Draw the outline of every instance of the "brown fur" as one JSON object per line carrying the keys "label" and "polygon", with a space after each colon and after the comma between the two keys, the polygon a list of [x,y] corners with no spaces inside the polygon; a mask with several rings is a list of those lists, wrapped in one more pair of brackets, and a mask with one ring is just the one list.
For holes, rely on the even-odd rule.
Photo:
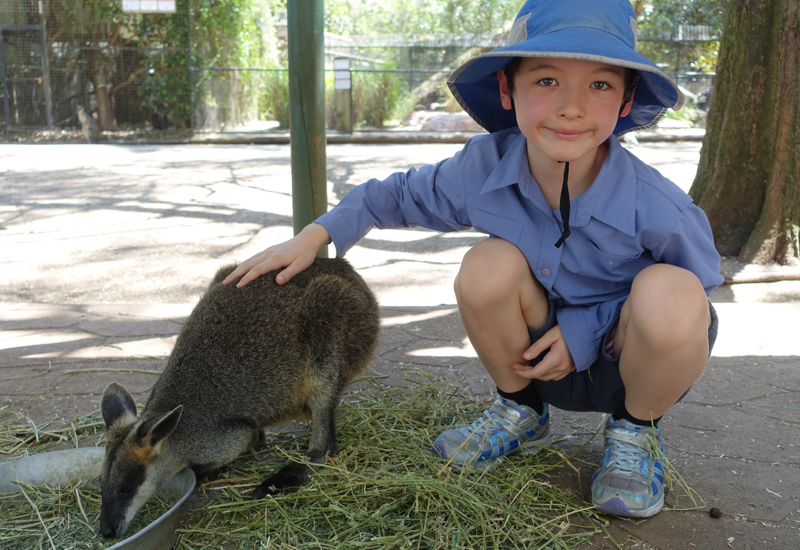
{"label": "brown fur", "polygon": [[82,132],[88,143],[99,143],[101,139],[101,129],[97,121],[90,114],[86,112],[83,106],[79,106],[77,111],[79,120],[82,128]]}
{"label": "brown fur", "polygon": [[131,451],[136,460],[144,465],[148,465],[152,458],[152,447],[148,445],[149,446],[138,447],[134,447]]}
{"label": "brown fur", "polygon": [[[274,272],[262,276],[241,289],[219,284],[235,266],[220,269],[180,333],[165,370],[156,383],[141,416],[137,418],[134,400],[123,387],[112,383],[104,392],[101,407],[107,428],[108,443],[102,478],[101,534],[121,537],[134,513],[132,502],[143,503],[152,492],[183,467],[190,466],[200,473],[219,468],[263,440],[262,428],[298,417],[314,417],[308,455],[312,462],[320,463],[337,452],[335,412],[345,387],[370,364],[377,341],[379,325],[377,302],[362,279],[344,259],[319,259],[284,286],[277,286]],[[254,498],[292,491],[307,481],[311,468],[291,462],[255,489]]]}

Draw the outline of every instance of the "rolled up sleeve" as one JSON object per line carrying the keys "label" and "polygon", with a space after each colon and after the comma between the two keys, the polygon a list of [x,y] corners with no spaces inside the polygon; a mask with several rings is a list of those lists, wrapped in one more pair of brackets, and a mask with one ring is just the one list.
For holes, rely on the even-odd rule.
{"label": "rolled up sleeve", "polygon": [[609,319],[614,319],[625,299],[615,300],[589,306],[567,307],[557,311],[557,319],[563,336],[572,356],[577,371],[583,371],[589,368],[596,359],[604,336],[609,327]]}
{"label": "rolled up sleeve", "polygon": [[652,254],[655,261],[659,263],[668,263],[691,271],[698,277],[708,295],[725,280],[720,273],[720,257],[715,247],[711,227],[705,214],[697,205],[691,204],[681,212],[668,232],[657,242],[652,245]]}

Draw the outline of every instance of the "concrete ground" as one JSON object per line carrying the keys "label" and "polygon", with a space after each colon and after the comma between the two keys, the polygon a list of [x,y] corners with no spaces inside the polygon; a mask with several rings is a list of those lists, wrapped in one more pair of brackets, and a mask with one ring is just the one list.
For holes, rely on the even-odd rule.
{"label": "concrete ground", "polygon": [[[245,258],[292,235],[289,147],[284,145],[0,145],[0,409],[22,411],[36,422],[72,418],[96,410],[102,389],[111,381],[121,382],[143,403],[163,364],[185,319],[218,265]],[[711,296],[721,318],[720,335],[706,371],[684,401],[670,410],[664,423],[666,453],[686,481],[708,503],[703,510],[666,511],[646,521],[611,520],[610,534],[625,547],[669,549],[800,549],[800,347],[796,329],[800,306],[800,281],[724,285]],[[372,231],[347,256],[373,288],[382,306],[383,334],[373,370],[389,376],[389,384],[403,384],[403,374],[418,368],[448,379],[474,395],[487,395],[494,389],[463,332],[451,286],[463,253],[483,237],[472,232],[442,235],[425,230]],[[328,146],[329,200],[333,204],[360,181],[446,158],[462,147],[455,144],[335,145]],[[684,188],[691,186],[700,150],[699,142],[645,143],[632,150]],[[600,425],[601,415],[554,411],[553,426],[563,451],[577,450]],[[591,475],[602,454],[601,436],[578,452],[581,475],[566,469],[554,482],[587,493]],[[667,496],[667,506],[681,508],[688,502],[677,489]],[[706,509],[719,506],[724,516],[712,520]],[[593,548],[614,547],[603,537],[597,537]],[[784,270],[786,277],[797,279],[797,271]]]}

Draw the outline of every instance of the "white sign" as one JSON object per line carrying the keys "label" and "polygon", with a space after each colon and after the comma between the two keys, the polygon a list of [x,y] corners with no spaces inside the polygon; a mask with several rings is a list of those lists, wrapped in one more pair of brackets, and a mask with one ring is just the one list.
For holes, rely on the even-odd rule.
{"label": "white sign", "polygon": [[344,90],[351,89],[350,59],[344,58],[336,58],[333,60],[334,76],[334,90]]}
{"label": "white sign", "polygon": [[176,0],[123,0],[122,6],[124,12],[143,13],[174,13],[176,10]]}

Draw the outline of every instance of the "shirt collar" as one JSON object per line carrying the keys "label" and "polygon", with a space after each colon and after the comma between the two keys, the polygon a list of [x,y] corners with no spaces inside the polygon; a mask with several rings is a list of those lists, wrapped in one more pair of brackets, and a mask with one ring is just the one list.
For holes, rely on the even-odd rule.
{"label": "shirt collar", "polygon": [[586,225],[592,217],[632,237],[636,234],[635,208],[636,202],[636,173],[627,152],[621,145],[613,135],[607,141],[609,149],[598,176],[588,190],[576,199],[577,203],[574,226]]}
{"label": "shirt collar", "polygon": [[[626,150],[621,146],[616,138],[612,136],[607,141],[609,149],[598,176],[587,191],[571,201],[573,212],[571,226],[578,227],[586,225],[592,217],[630,236],[635,236],[636,173]],[[512,185],[518,184],[521,192],[538,207],[547,212],[551,211],[530,173],[527,156],[526,139],[519,132],[486,181],[481,190],[480,195]]]}
{"label": "shirt collar", "polygon": [[484,194],[505,187],[520,183],[526,174],[530,180],[531,179],[527,156],[526,140],[524,136],[517,130],[516,136],[513,137],[507,151],[500,159],[497,165],[487,179],[481,190],[480,194]]}

